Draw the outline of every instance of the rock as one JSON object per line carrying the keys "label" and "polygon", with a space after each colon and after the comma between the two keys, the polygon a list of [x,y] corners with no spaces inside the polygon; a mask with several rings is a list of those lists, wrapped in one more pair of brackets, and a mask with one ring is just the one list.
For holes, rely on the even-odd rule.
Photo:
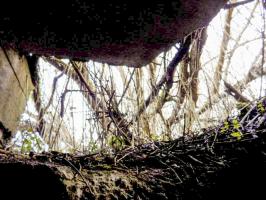
{"label": "rock", "polygon": [[122,1],[84,1],[80,0],[60,1],[38,1],[38,5],[32,5],[32,2],[18,1],[15,5],[12,1],[1,5],[0,22],[0,36],[2,45],[11,45],[16,48],[24,51],[42,55],[51,56],[66,57],[81,60],[92,60],[115,65],[124,65],[138,67],[149,63],[160,53],[166,50],[196,29],[207,25],[211,20],[225,4],[227,0],[189,0],[155,1],[144,1],[140,3],[133,1],[126,2]]}

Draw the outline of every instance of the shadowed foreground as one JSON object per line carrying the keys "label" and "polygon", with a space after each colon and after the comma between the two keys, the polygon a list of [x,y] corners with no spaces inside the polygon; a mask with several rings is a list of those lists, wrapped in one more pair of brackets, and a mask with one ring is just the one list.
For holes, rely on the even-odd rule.
{"label": "shadowed foreground", "polygon": [[238,117],[230,118],[216,127],[204,130],[202,134],[193,138],[182,138],[169,142],[155,142],[123,150],[114,155],[106,155],[102,153],[84,156],[75,156],[56,152],[40,154],[32,154],[28,156],[20,155],[0,150],[0,183],[1,199],[116,199],[184,199],[188,200],[207,199],[239,199],[244,198],[261,199],[265,196],[264,187],[266,180],[266,133],[266,99],[257,102],[253,105],[246,106],[240,113]]}

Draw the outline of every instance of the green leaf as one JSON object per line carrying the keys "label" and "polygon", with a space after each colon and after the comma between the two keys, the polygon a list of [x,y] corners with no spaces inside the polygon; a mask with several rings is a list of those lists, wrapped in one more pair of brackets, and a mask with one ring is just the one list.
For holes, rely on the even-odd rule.
{"label": "green leaf", "polygon": [[239,129],[241,127],[237,119],[233,119],[232,121],[233,125],[234,130],[235,129]]}
{"label": "green leaf", "polygon": [[260,102],[257,104],[257,108],[260,113],[264,113],[265,111],[265,109],[262,102]]}
{"label": "green leaf", "polygon": [[233,132],[232,131],[231,136],[234,137],[238,140],[240,140],[242,138],[243,134],[241,132],[237,131],[238,132]]}
{"label": "green leaf", "polygon": [[124,147],[125,143],[123,138],[119,137],[120,136],[111,135],[108,139],[108,145],[113,148],[119,150],[120,150]]}
{"label": "green leaf", "polygon": [[221,129],[221,133],[224,133],[222,134],[227,133],[225,132],[229,130],[229,124],[227,120],[226,122],[225,120],[224,125]]}

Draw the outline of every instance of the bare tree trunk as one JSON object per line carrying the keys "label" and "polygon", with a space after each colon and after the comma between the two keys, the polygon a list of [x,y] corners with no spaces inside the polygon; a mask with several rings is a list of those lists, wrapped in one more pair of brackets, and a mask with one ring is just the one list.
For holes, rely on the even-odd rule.
{"label": "bare tree trunk", "polygon": [[[0,121],[4,127],[13,133],[15,133],[22,113],[25,109],[26,103],[29,95],[33,88],[31,76],[26,58],[24,56],[20,56],[19,53],[9,48],[1,47],[0,52],[0,113]],[[0,141],[4,138],[10,137],[11,135],[7,136],[3,135],[5,132],[0,130]]]}
{"label": "bare tree trunk", "polygon": [[[231,23],[233,12],[233,8],[230,8],[227,12],[225,20],[225,23],[223,33],[222,43],[220,49],[219,57],[218,62],[216,67],[214,76],[213,80],[214,80],[213,84],[212,93],[214,95],[218,93],[219,93],[220,83],[222,78],[223,68],[225,60],[225,56],[230,38],[231,27]],[[235,2],[235,1],[236,0],[232,1]]]}

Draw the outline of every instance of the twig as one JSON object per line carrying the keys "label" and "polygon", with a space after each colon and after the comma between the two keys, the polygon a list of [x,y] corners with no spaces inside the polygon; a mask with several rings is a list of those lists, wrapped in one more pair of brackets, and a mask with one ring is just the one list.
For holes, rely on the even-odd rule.
{"label": "twig", "polygon": [[62,94],[61,99],[61,104],[60,117],[63,118],[64,112],[64,105],[65,97],[67,93],[69,90],[67,89],[69,81],[69,78],[68,78],[64,91]]}
{"label": "twig", "polygon": [[43,114],[44,113],[47,111],[53,100],[54,95],[56,88],[57,82],[64,74],[64,72],[62,72],[62,73],[55,77],[54,77],[52,89],[52,92],[48,102],[46,106],[43,110]]}
{"label": "twig", "polygon": [[117,105],[117,108],[123,99],[124,95],[125,95],[127,90],[128,90],[130,83],[133,78],[133,76],[135,72],[136,68],[135,67],[130,76],[130,78],[125,89],[124,90],[122,95]]}
{"label": "twig", "polygon": [[224,9],[229,9],[234,8],[239,6],[244,5],[248,3],[255,1],[253,0],[243,0],[245,1],[241,1],[239,2],[226,4],[224,7]]}
{"label": "twig", "polygon": [[242,119],[241,118],[240,124],[244,124],[243,123],[247,117],[248,115],[249,117],[249,115],[254,109],[257,105],[256,104],[252,106]]}
{"label": "twig", "polygon": [[173,174],[174,173],[176,177],[179,181],[177,184],[182,184],[183,182],[181,178],[180,177],[173,168],[162,161],[158,159],[159,162],[170,169],[172,172],[173,170]]}
{"label": "twig", "polygon": [[248,103],[250,103],[250,101],[245,97],[235,88],[230,84],[224,80],[224,84],[226,88],[225,92],[232,96],[238,101]]}
{"label": "twig", "polygon": [[171,82],[173,78],[173,75],[177,66],[181,60],[182,60],[189,50],[189,49],[191,42],[191,36],[188,36],[185,40],[185,41],[181,46],[176,54],[168,66],[166,71],[164,75],[162,77],[159,82],[154,88],[150,95],[149,96],[145,101],[143,105],[141,106],[140,107],[137,114],[134,118],[134,120],[138,118],[145,110],[150,104],[157,95],[159,92],[162,86],[166,83],[166,84]]}
{"label": "twig", "polygon": [[68,160],[65,158],[63,158],[74,170],[78,173],[88,188],[93,195],[93,192],[91,188],[86,180],[79,170]]}
{"label": "twig", "polygon": [[189,155],[187,156],[196,162],[201,164],[205,164],[203,162],[197,159],[191,155]]}
{"label": "twig", "polygon": [[[123,156],[117,160],[116,161],[115,163],[118,163],[126,157],[129,156],[129,155],[134,153],[135,152],[131,151],[127,153]],[[130,146],[130,148],[131,148],[131,147]]]}

